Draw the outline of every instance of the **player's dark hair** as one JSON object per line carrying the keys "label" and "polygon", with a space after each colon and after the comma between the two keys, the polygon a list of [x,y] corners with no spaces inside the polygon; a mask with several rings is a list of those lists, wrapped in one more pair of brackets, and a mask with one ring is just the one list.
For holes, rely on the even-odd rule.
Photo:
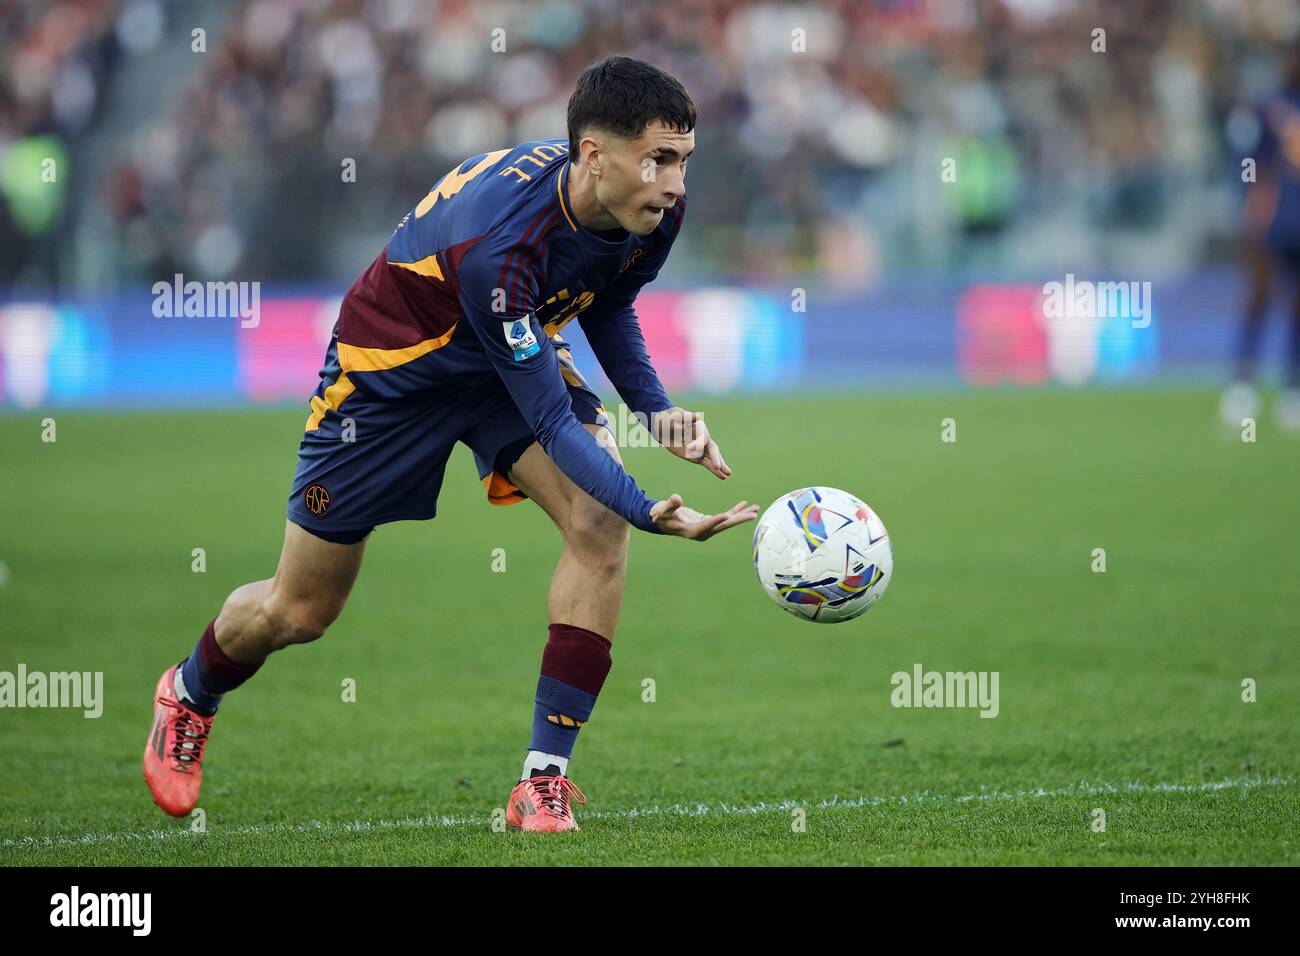
{"label": "player's dark hair", "polygon": [[581,134],[594,127],[629,139],[642,134],[648,125],[657,120],[676,132],[687,133],[695,128],[697,117],[695,104],[683,85],[678,80],[646,61],[616,54],[587,67],[578,80],[567,109],[570,162],[576,162],[579,157],[578,144]]}

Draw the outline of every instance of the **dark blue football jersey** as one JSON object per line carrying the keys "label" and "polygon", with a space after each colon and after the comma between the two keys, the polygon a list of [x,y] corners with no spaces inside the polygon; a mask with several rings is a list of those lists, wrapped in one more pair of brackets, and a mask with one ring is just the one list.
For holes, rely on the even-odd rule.
{"label": "dark blue football jersey", "polygon": [[1267,239],[1275,247],[1290,250],[1300,248],[1300,93],[1283,92],[1267,100],[1258,109],[1261,131],[1258,147],[1260,167],[1274,191],[1274,201],[1267,227]]}
{"label": "dark blue football jersey", "polygon": [[578,225],[568,198],[569,161],[565,140],[535,141],[469,158],[445,176],[398,225],[386,247],[344,297],[338,327],[338,372],[312,399],[314,421],[343,404],[355,390],[383,402],[414,393],[462,388],[497,376],[549,456],[576,485],[641,529],[657,531],[649,517],[652,501],[580,424],[572,411],[556,348],[565,345],[559,331],[576,317],[604,371],[630,409],[648,415],[672,406],[648,357],[633,305],[638,290],[657,276],[683,223],[685,196],[663,214],[658,228],[644,237],[622,231],[598,234]]}

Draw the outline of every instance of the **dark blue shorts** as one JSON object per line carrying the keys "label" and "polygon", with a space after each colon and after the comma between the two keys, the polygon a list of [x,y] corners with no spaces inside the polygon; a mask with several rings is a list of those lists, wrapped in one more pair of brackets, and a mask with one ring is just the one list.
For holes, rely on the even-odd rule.
{"label": "dark blue shorts", "polygon": [[[298,464],[289,500],[288,519],[320,537],[340,543],[358,542],[378,524],[401,520],[422,520],[434,517],[447,460],[458,440],[471,448],[489,503],[506,506],[526,499],[526,495],[506,477],[510,469],[535,437],[499,378],[494,375],[477,385],[441,393],[423,393],[390,400],[373,398],[360,391],[350,394],[338,407],[310,417],[299,450]],[[584,424],[610,425],[606,411],[575,366],[568,349],[557,343],[557,351],[575,415]]]}

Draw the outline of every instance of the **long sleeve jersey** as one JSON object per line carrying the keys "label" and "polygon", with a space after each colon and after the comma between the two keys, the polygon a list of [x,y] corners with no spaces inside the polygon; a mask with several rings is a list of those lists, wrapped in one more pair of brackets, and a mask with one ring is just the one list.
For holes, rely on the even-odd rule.
{"label": "long sleeve jersey", "polygon": [[416,391],[463,388],[488,376],[498,377],[551,460],[580,488],[642,530],[657,531],[649,516],[654,503],[574,416],[552,338],[576,317],[610,381],[633,412],[649,416],[672,406],[648,356],[633,305],[640,288],[657,276],[684,221],[685,196],[664,213],[658,228],[644,237],[621,231],[597,234],[579,225],[569,202],[567,144],[557,140],[530,142],[472,157],[444,176],[397,227],[384,250],[351,287],[342,304],[338,328],[339,386],[312,401],[317,414],[338,406],[353,389],[364,389],[376,398],[397,400]]}

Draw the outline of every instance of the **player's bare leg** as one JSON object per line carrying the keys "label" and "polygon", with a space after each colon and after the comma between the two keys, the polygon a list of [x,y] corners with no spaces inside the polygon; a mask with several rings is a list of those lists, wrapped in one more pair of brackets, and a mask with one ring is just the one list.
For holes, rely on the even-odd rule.
{"label": "player's bare leg", "polygon": [[[586,799],[567,777],[568,758],[580,727],[588,718],[610,665],[609,651],[620,612],[626,577],[629,528],[625,521],[578,488],[555,465],[536,442],[524,451],[508,477],[549,515],[562,535],[563,545],[548,595],[549,639],[544,651],[535,710],[533,739],[521,780],[510,796],[506,822],[523,830],[554,832],[577,828],[570,805],[570,795],[582,803]],[[612,434],[604,427],[587,423],[586,427],[616,460],[622,461]]]}
{"label": "player's bare leg", "polygon": [[359,572],[366,541],[345,545],[324,541],[288,520],[280,559],[274,578],[243,585],[228,596],[215,622],[216,643],[232,660],[242,663],[258,663],[274,652],[294,644],[310,642],[320,637],[341,611]]}
{"label": "player's bare leg", "polygon": [[280,560],[274,577],[240,587],[227,598],[217,618],[208,627],[190,658],[165,670],[155,686],[155,717],[144,753],[144,775],[155,802],[170,815],[184,816],[194,808],[200,791],[203,757],[221,695],[249,679],[269,654],[293,644],[316,640],[339,614],[357,576],[364,551],[364,540],[349,545],[326,542],[288,521]]}
{"label": "player's bare leg", "polygon": [[[548,598],[549,623],[566,623],[592,630],[612,641],[620,613],[625,584],[630,526],[620,517],[582,491],[557,468],[538,443],[526,449],[509,473],[509,478],[546,512],[563,536],[563,548],[553,576]],[[605,426],[583,425],[619,464],[623,464],[613,435]]]}

